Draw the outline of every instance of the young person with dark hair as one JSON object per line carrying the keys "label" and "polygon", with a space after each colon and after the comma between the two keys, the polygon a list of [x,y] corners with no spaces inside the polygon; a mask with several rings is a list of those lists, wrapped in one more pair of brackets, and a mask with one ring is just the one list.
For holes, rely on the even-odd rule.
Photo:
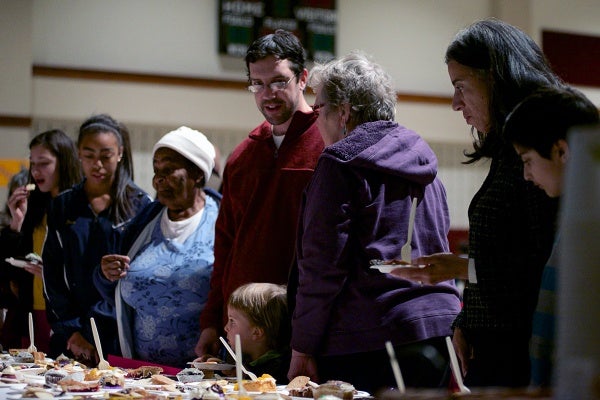
{"label": "young person with dark hair", "polygon": [[30,153],[30,166],[28,176],[29,185],[21,184],[13,190],[7,202],[11,217],[10,224],[0,232],[1,260],[11,256],[25,262],[23,267],[1,265],[0,277],[10,280],[18,300],[13,308],[8,311],[12,325],[5,326],[4,332],[20,338],[18,347],[25,348],[29,346],[28,312],[32,312],[34,324],[35,344],[39,351],[49,352],[50,328],[46,316],[42,276],[43,262],[26,258],[30,253],[41,254],[46,234],[48,211],[51,200],[61,192],[70,188],[81,180],[82,175],[80,165],[77,159],[75,144],[71,138],[61,130],[51,130],[39,134],[32,139],[29,145]]}
{"label": "young person with dark hair", "polygon": [[92,273],[103,255],[113,253],[119,242],[120,233],[131,218],[147,204],[151,203],[151,197],[133,183],[133,167],[127,129],[110,116],[101,114],[90,117],[80,127],[78,139],[78,153],[85,179],[79,184],[57,196],[52,203],[48,218],[48,233],[42,256],[44,261],[43,274],[48,316],[53,331],[49,356],[54,357],[64,353],[90,365],[98,363],[90,325],[90,317],[94,317],[98,326],[104,354],[119,353],[114,309],[102,299],[92,280]]}
{"label": "young person with dark hair", "polygon": [[[537,91],[520,102],[505,120],[504,136],[512,143],[524,166],[523,177],[543,190],[549,197],[556,198],[560,197],[563,191],[563,177],[566,165],[571,157],[567,136],[568,130],[576,126],[597,124],[599,120],[598,108],[577,90],[570,88],[561,89],[553,88],[545,88]],[[531,344],[530,342],[532,385],[546,387],[552,386],[552,379],[554,362],[557,278],[558,270],[560,235],[557,231],[552,252],[544,267],[537,305],[533,318]]]}

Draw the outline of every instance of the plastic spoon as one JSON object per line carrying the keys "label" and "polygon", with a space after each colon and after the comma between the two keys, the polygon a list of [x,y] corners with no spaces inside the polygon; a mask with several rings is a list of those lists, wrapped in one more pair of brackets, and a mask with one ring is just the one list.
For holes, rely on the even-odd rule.
{"label": "plastic spoon", "polygon": [[448,335],[446,338],[446,342],[450,358],[450,364],[452,372],[459,389],[460,393],[466,394],[471,392],[463,383],[461,371],[458,362],[457,356],[454,349],[451,338]]}
{"label": "plastic spoon", "polygon": [[241,342],[239,334],[235,334],[235,342],[236,350],[235,348],[236,356],[236,374],[238,386],[238,395],[241,397],[246,396],[246,391],[243,385],[242,374],[243,365],[240,360],[242,359],[241,346]]}
{"label": "plastic spoon", "polygon": [[[223,337],[219,337],[220,340],[231,356],[236,364],[236,365],[239,364],[240,366],[241,371],[248,375],[252,381],[256,381],[258,378],[255,374],[250,371],[247,370],[243,365],[240,358],[238,363],[238,358],[236,354]],[[237,350],[237,345],[236,348]]]}
{"label": "plastic spoon", "polygon": [[32,353],[37,352],[37,348],[34,344],[34,332],[33,321],[33,317],[31,312],[29,312],[29,329],[30,345],[27,350],[28,352],[34,354]]}
{"label": "plastic spoon", "polygon": [[397,359],[391,341],[386,341],[385,345],[389,356],[391,365],[398,389],[401,394],[405,394],[405,387],[403,379]]}
{"label": "plastic spoon", "polygon": [[402,246],[401,251],[401,260],[410,264],[412,260],[412,250],[411,246],[412,236],[414,228],[414,223],[416,211],[417,201],[416,197],[412,199],[412,203],[411,210],[409,216],[409,222],[406,243]]}
{"label": "plastic spoon", "polygon": [[97,367],[100,370],[106,370],[110,368],[110,364],[104,359],[100,340],[97,328],[93,317],[91,317],[90,320],[95,344],[100,360]]}

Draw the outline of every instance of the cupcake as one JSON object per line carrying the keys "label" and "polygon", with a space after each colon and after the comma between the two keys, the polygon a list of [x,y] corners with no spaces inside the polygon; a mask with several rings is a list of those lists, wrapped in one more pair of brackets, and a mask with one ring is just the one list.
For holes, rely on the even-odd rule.
{"label": "cupcake", "polygon": [[14,357],[15,362],[18,363],[34,363],[34,358],[33,354],[27,351],[21,351],[15,356]]}
{"label": "cupcake", "polygon": [[66,378],[68,374],[65,371],[57,369],[52,369],[47,371],[44,375],[46,384],[57,384],[61,379]]}
{"label": "cupcake", "polygon": [[186,368],[177,373],[177,379],[182,383],[198,382],[202,380],[204,377],[204,373],[200,370],[196,368]]}

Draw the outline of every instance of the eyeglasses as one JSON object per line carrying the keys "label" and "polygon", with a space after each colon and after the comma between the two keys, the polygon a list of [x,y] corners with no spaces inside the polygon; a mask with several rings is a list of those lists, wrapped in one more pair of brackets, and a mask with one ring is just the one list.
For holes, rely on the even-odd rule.
{"label": "eyeglasses", "polygon": [[271,91],[274,92],[280,91],[285,89],[294,78],[297,75],[293,75],[291,78],[286,81],[278,81],[272,82],[268,85],[260,84],[252,84],[247,87],[248,90],[253,93],[258,93],[264,90],[267,85]]}
{"label": "eyeglasses", "polygon": [[325,103],[321,103],[319,104],[315,104],[311,106],[313,112],[318,113],[319,113],[322,108],[327,104]]}

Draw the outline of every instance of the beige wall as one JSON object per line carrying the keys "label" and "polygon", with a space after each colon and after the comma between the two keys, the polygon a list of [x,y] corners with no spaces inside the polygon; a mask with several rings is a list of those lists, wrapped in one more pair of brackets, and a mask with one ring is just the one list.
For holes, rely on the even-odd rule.
{"label": "beige wall", "polygon": [[[204,131],[227,153],[261,118],[250,95],[244,91],[35,77],[31,79],[31,65],[42,65],[234,80],[244,81],[245,75],[243,61],[220,57],[217,53],[217,0],[101,0],[0,0],[0,55],[0,115],[21,115],[33,117],[34,130],[55,126],[64,126],[74,130],[79,122],[93,113],[107,112],[134,128],[137,180],[149,190],[149,164],[148,145],[166,130],[185,124]],[[400,93],[450,96],[451,88],[443,61],[443,54],[448,43],[459,29],[480,18],[495,16],[520,27],[538,40],[542,29],[553,29],[600,35],[600,9],[596,0],[384,0],[344,0],[338,2],[337,53],[342,54],[358,48],[370,54],[390,72]],[[398,122],[417,131],[433,144],[440,159],[440,174],[447,186],[453,227],[467,227],[466,207],[485,173],[486,166],[461,166],[461,149],[469,146],[469,132],[460,115],[445,105],[402,102],[398,104]],[[15,155],[27,156],[28,129],[0,127],[0,137],[3,143],[0,156]],[[595,103],[600,105],[600,89],[581,88]]]}
{"label": "beige wall", "polygon": [[[0,115],[8,115],[16,117],[30,117],[32,110],[32,79],[31,75],[32,45],[32,0],[14,1],[0,1]],[[0,159],[24,159],[28,157],[27,145],[29,141],[29,129],[21,127],[0,126]],[[4,207],[5,193],[0,190],[0,207]],[[1,169],[6,165],[0,165]]]}

